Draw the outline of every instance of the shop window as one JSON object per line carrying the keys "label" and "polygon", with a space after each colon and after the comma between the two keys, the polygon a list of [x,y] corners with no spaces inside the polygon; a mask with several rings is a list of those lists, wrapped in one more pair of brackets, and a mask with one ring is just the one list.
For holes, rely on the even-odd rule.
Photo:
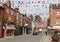
{"label": "shop window", "polygon": [[7,36],[11,36],[13,34],[13,30],[7,30],[6,35]]}
{"label": "shop window", "polygon": [[60,19],[56,19],[56,24],[59,24],[60,20]]}

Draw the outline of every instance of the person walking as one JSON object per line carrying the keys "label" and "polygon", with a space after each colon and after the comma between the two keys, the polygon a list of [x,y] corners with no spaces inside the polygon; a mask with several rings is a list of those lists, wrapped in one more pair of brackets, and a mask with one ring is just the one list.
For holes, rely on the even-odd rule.
{"label": "person walking", "polygon": [[47,31],[45,31],[46,36],[47,35]]}
{"label": "person walking", "polygon": [[28,23],[26,22],[24,26],[24,34],[26,32],[27,35],[28,33]]}

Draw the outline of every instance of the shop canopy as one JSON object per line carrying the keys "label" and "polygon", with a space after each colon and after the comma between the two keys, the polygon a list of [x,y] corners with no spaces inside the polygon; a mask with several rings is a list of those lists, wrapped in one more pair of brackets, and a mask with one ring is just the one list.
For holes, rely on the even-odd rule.
{"label": "shop canopy", "polygon": [[48,29],[56,29],[60,30],[60,26],[51,26],[53,27],[48,26]]}
{"label": "shop canopy", "polygon": [[6,28],[3,26],[3,29],[9,30],[7,29],[12,30],[16,30],[15,26],[13,25],[7,25]]}
{"label": "shop canopy", "polygon": [[13,25],[9,25],[5,28],[7,29],[16,30],[15,26]]}

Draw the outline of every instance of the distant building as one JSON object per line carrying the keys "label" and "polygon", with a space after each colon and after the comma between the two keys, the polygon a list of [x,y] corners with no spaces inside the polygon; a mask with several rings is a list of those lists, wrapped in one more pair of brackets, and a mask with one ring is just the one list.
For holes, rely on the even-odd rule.
{"label": "distant building", "polygon": [[50,13],[50,17],[49,22],[48,22],[51,27],[54,28],[60,28],[60,4],[50,4],[50,11],[49,9]]}

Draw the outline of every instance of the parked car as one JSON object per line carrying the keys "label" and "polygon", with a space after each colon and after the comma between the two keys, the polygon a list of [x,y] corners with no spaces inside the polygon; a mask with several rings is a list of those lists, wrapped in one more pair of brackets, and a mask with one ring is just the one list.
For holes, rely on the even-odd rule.
{"label": "parked car", "polygon": [[38,35],[41,31],[42,33],[42,29],[40,28],[34,28],[33,33],[33,35]]}

